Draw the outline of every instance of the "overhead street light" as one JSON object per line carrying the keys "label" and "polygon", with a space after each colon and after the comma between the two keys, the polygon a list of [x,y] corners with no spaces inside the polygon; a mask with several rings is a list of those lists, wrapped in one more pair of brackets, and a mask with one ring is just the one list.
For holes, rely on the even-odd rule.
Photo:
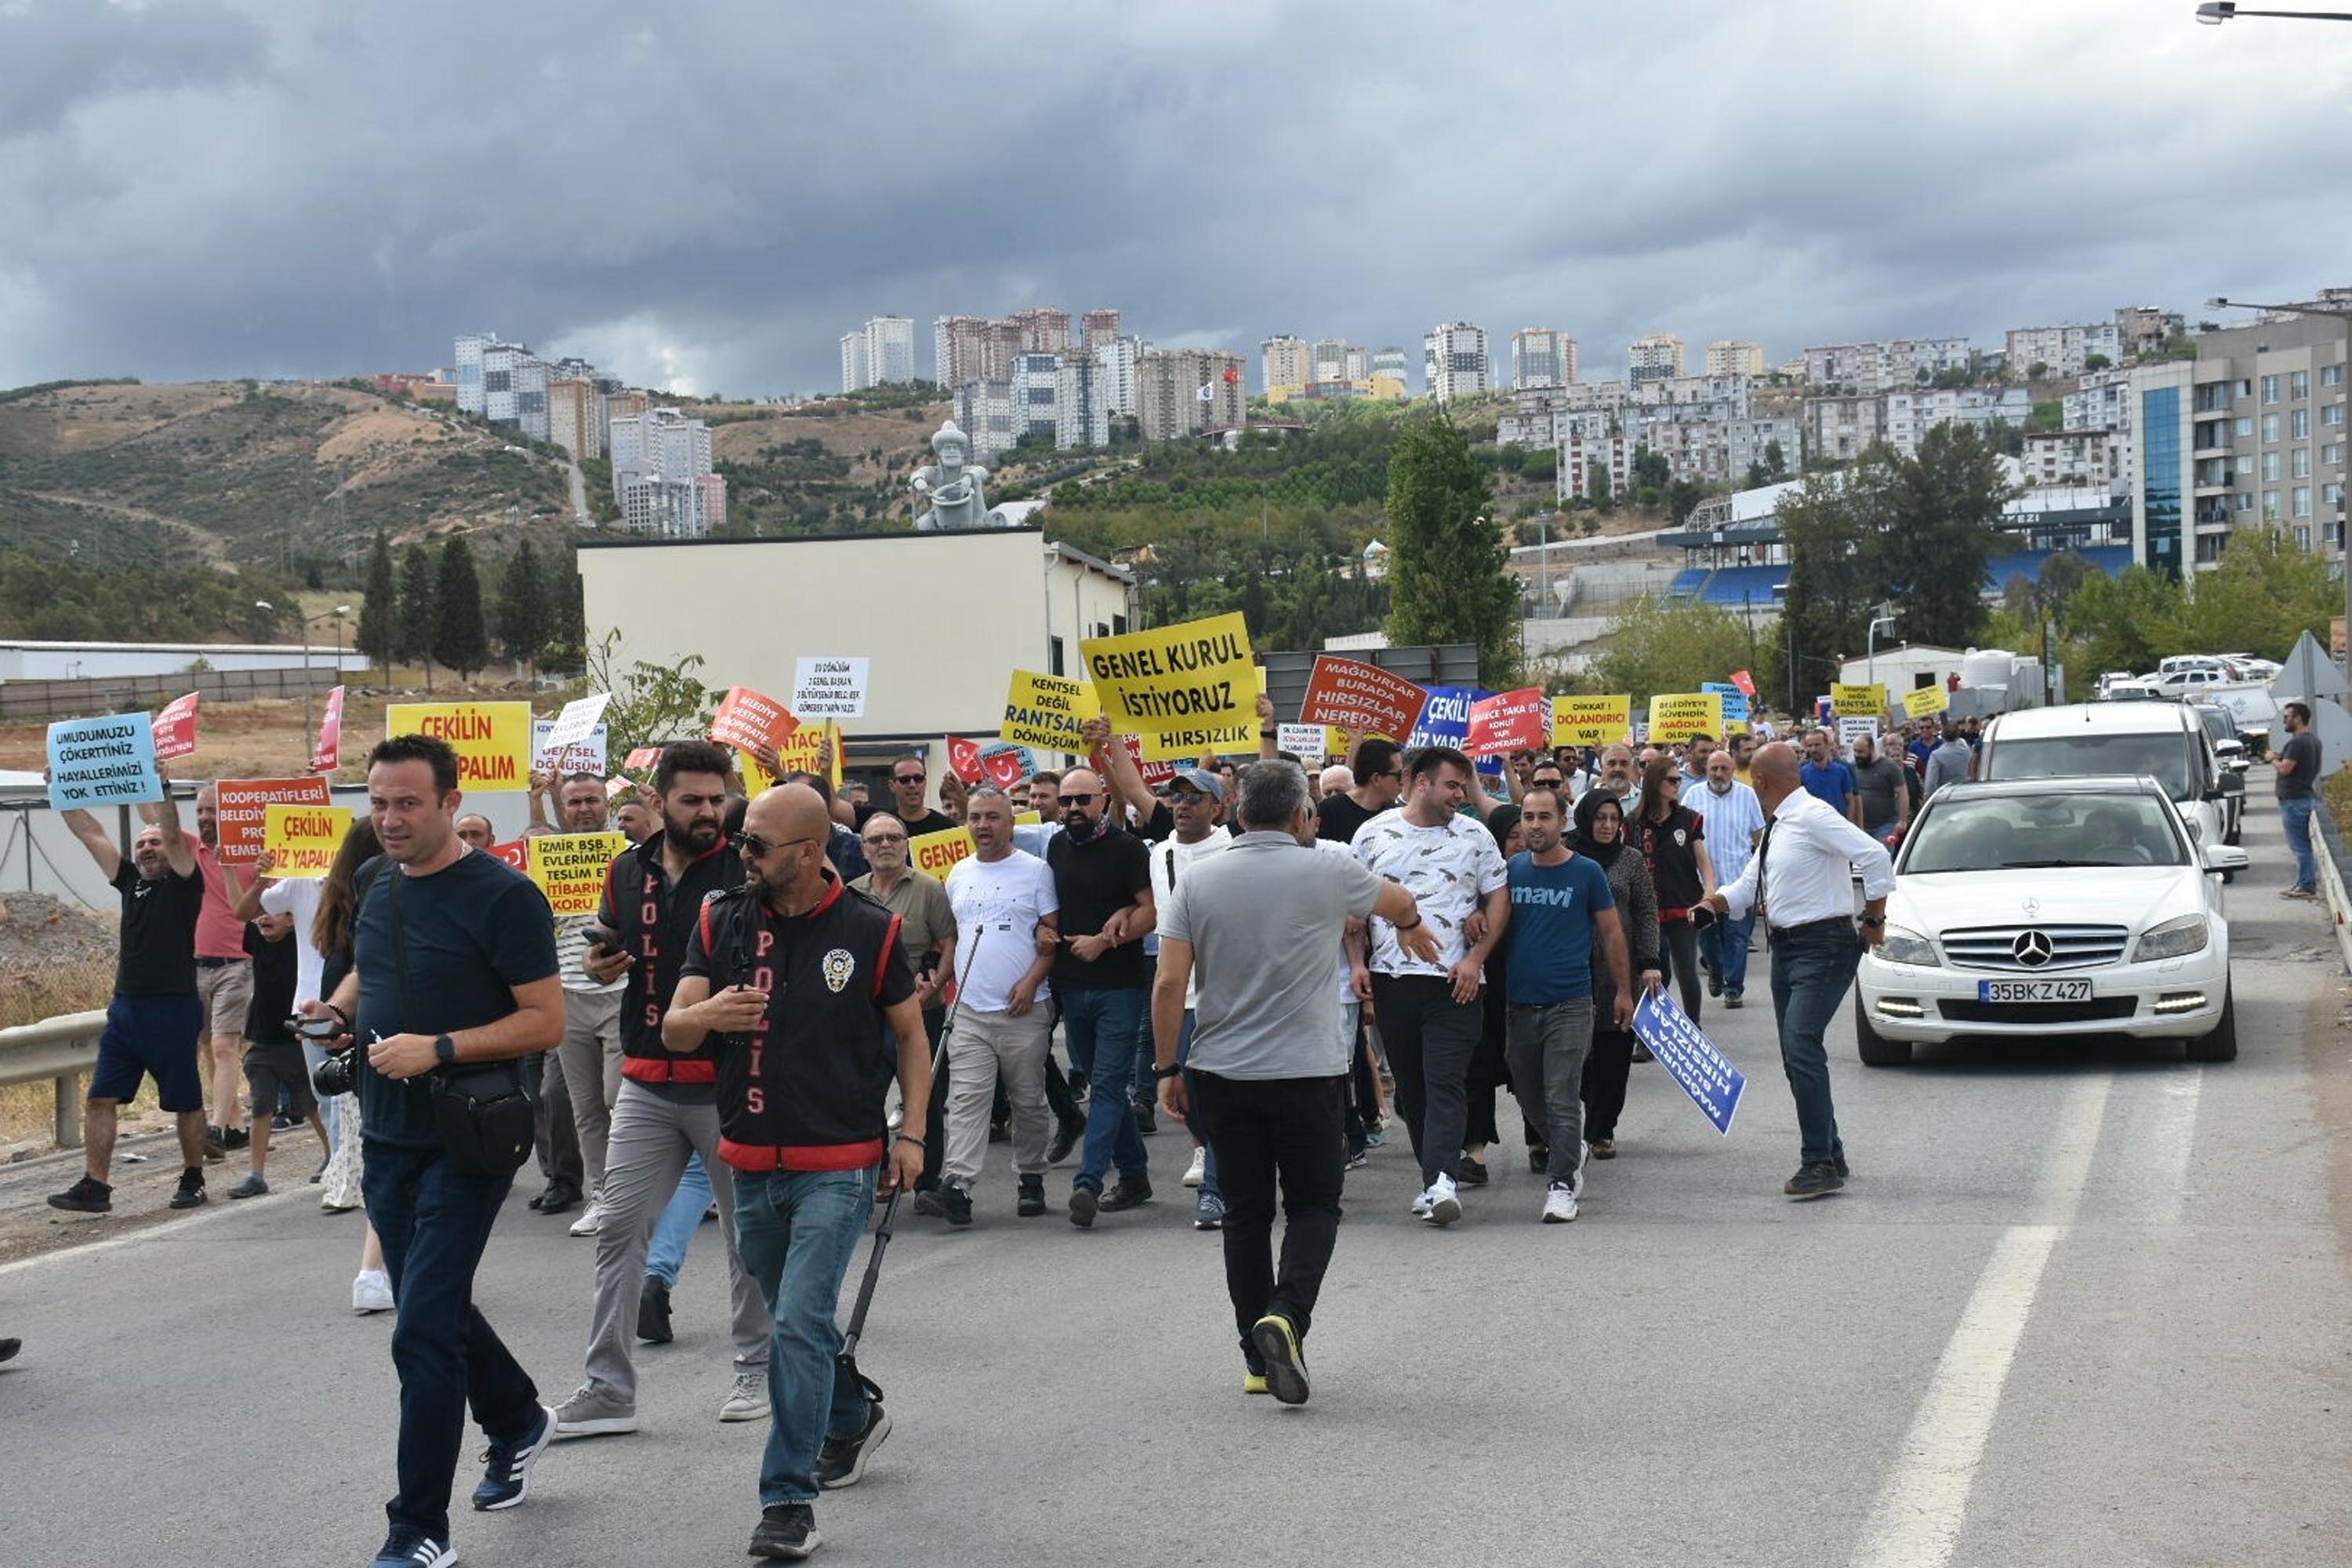
{"label": "overhead street light", "polygon": [[2231,0],[2210,0],[2197,7],[2196,19],[2200,25],[2218,26],[2240,16],[2250,16],[2329,21],[2352,22],[2352,13],[2258,10],[2242,9]]}

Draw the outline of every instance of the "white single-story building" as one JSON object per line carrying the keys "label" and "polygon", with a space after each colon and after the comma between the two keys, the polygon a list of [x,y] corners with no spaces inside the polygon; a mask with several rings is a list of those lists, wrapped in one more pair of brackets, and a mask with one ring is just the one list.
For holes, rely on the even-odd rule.
{"label": "white single-story building", "polygon": [[199,662],[215,670],[299,670],[305,668],[363,672],[371,667],[365,655],[352,647],[338,648],[333,641],[313,642],[307,653],[301,644],[152,643],[80,642],[0,639],[0,680],[61,680],[173,675],[190,672]]}

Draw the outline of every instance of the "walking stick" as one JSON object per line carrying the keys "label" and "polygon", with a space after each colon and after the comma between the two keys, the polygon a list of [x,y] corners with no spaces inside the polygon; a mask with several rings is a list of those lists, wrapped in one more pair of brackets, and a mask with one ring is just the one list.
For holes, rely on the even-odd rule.
{"label": "walking stick", "polygon": [[[869,1255],[837,1361],[839,1367],[861,1384],[868,1398],[878,1404],[882,1391],[857,1370],[855,1354],[877,1284],[882,1260],[895,1230],[895,1218],[906,1189],[901,1185],[892,1190],[873,1236]],[[932,1058],[933,1082],[939,1079],[964,991],[961,984],[944,1018],[940,1038]],[[962,973],[970,973],[969,963],[976,958],[984,931],[975,931],[971,954],[957,966]],[[931,1137],[943,1137],[943,1128],[929,1129]]]}

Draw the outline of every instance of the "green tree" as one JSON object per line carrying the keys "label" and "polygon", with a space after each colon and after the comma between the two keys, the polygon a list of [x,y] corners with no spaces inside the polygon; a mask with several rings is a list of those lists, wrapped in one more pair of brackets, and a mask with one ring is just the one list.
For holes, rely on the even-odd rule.
{"label": "green tree", "polygon": [[1782,444],[1777,439],[1769,440],[1764,450],[1763,461],[1768,473],[1776,479],[1785,476],[1788,471],[1786,458]]}
{"label": "green tree", "polygon": [[719,698],[697,677],[705,661],[700,655],[687,655],[674,667],[636,660],[623,664],[619,631],[608,630],[584,656],[590,688],[612,694],[605,713],[610,754],[622,755],[640,747],[699,737],[706,734]]}
{"label": "green tree", "polygon": [[1481,680],[1493,687],[1509,686],[1517,673],[1519,592],[1508,571],[1498,528],[1487,516],[1492,499],[1487,479],[1459,428],[1442,412],[1398,435],[1390,458],[1385,511],[1391,527],[1389,637],[1400,646],[1465,641],[1477,646]]}
{"label": "green tree", "polygon": [[499,636],[509,658],[534,670],[555,632],[553,609],[532,543],[527,539],[520,542],[503,574],[499,611]]}
{"label": "green tree", "polygon": [[389,670],[397,646],[399,616],[394,563],[386,534],[378,531],[365,577],[362,606],[355,633],[356,647],[380,670]]}
{"label": "green tree", "polygon": [[1593,466],[1588,469],[1590,478],[1591,498],[1596,509],[1602,512],[1613,511],[1615,503],[1610,470],[1605,463]]}
{"label": "green tree", "polygon": [[1637,446],[1631,466],[1631,477],[1636,488],[1662,489],[1671,482],[1671,468],[1666,457],[1644,445]]}
{"label": "green tree", "polygon": [[416,659],[423,664],[425,690],[431,691],[433,647],[437,622],[437,591],[432,559],[422,542],[412,542],[402,554],[394,656],[402,660]]}
{"label": "green tree", "polygon": [[2000,543],[1995,523],[2012,490],[1995,450],[1974,431],[1954,422],[1933,426],[1921,439],[1916,455],[1900,465],[1893,492],[1886,552],[1893,567],[1891,592],[1905,640],[1953,647],[1965,647],[1980,631],[1985,616],[1982,590],[1988,564]]}
{"label": "green tree", "polygon": [[2186,597],[2180,584],[2168,574],[2133,564],[2113,578],[2099,574],[2089,577],[2073,595],[2068,606],[2072,630],[2084,641],[2084,661],[2094,674],[2111,670],[2138,673],[2154,669],[2161,654],[2178,650],[2160,645],[2179,625]]}
{"label": "green tree", "polygon": [[1605,650],[1595,662],[1591,672],[1601,692],[1632,694],[1637,715],[1649,696],[1696,691],[1703,682],[1726,680],[1733,670],[1751,667],[1753,647],[1747,623],[1725,608],[1688,600],[1667,601],[1645,596],[1621,608],[1604,634]]}
{"label": "green tree", "polygon": [[583,583],[573,562],[561,566],[549,591],[553,608],[554,631],[542,660],[545,666],[567,673],[583,671],[587,649]]}
{"label": "green tree", "polygon": [[2084,370],[2086,374],[2095,374],[2110,368],[2113,363],[2110,357],[2102,353],[2094,353],[2086,355],[2084,362]]}
{"label": "green tree", "polygon": [[2332,617],[2344,612],[2343,588],[2331,575],[2326,558],[2295,544],[2282,529],[2267,528],[2233,532],[2215,569],[2197,575],[2173,620],[2158,627],[2161,654],[2245,651],[2262,658],[2283,659],[2303,632],[2309,631],[2326,647]]}
{"label": "green tree", "polygon": [[436,659],[457,671],[462,680],[487,665],[491,656],[479,581],[472,553],[463,536],[453,533],[443,544],[436,585],[435,631],[431,647]]}
{"label": "green tree", "polygon": [[1792,495],[1780,503],[1779,517],[1790,566],[1780,637],[1787,704],[1790,711],[1804,711],[1807,695],[1825,689],[1836,678],[1840,659],[1866,647],[1868,624],[1886,591],[1884,563],[1885,524],[1894,510],[1900,465],[1889,447],[1874,443],[1847,469],[1810,474]]}
{"label": "green tree", "polygon": [[1687,521],[1696,508],[1706,496],[1706,487],[1695,480],[1675,479],[1667,486],[1667,498],[1669,511],[1674,522],[1679,525]]}

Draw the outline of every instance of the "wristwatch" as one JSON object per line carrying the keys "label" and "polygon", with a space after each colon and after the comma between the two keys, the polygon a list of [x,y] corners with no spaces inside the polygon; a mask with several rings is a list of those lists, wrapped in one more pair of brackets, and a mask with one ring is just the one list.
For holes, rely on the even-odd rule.
{"label": "wristwatch", "polygon": [[1864,928],[1876,929],[1885,926],[1885,921],[1883,916],[1865,916],[1861,917],[1858,923]]}
{"label": "wristwatch", "polygon": [[1163,1079],[1175,1077],[1182,1071],[1182,1065],[1180,1063],[1162,1066],[1155,1064],[1153,1073],[1155,1079]]}
{"label": "wristwatch", "polygon": [[457,1058],[452,1037],[443,1033],[435,1039],[435,1051],[438,1062],[444,1065],[453,1065]]}

